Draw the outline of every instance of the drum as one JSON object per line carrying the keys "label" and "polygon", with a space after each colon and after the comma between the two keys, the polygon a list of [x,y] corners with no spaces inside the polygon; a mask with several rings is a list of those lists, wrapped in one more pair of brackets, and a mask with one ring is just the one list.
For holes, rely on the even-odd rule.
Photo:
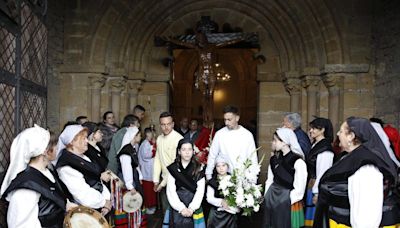
{"label": "drum", "polygon": [[94,228],[110,228],[110,227],[106,219],[97,211],[93,209],[83,206],[78,206],[68,212],[64,219],[63,227],[66,228],[89,228],[87,227]]}
{"label": "drum", "polygon": [[143,202],[143,200],[142,196],[138,192],[134,194],[128,191],[123,196],[123,211],[124,211],[128,213],[136,212],[136,211],[140,210]]}

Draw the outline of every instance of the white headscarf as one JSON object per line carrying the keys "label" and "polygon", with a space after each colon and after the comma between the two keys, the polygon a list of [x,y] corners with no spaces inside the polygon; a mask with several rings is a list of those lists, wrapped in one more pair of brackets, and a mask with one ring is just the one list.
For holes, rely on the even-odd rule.
{"label": "white headscarf", "polygon": [[400,163],[397,159],[391,147],[390,148],[390,143],[389,139],[384,131],[382,127],[379,123],[371,122],[371,124],[377,133],[384,145],[390,157],[397,166],[398,167],[400,167]]}
{"label": "white headscarf", "polygon": [[228,165],[229,166],[228,162],[227,161],[227,160],[224,155],[220,154],[216,157],[215,162],[215,166],[219,163],[224,163]]}
{"label": "white headscarf", "polygon": [[71,143],[75,136],[81,131],[85,128],[80,125],[70,125],[66,127],[65,128],[61,134],[60,133],[59,139],[57,145],[57,155],[55,160],[51,162],[54,164],[55,166],[58,160],[61,155],[61,151],[70,143]]}
{"label": "white headscarf", "polygon": [[17,176],[17,174],[25,170],[31,158],[38,156],[44,153],[49,143],[50,139],[50,133],[46,130],[35,124],[34,127],[26,129],[19,134],[17,136],[13,141],[11,146],[10,153],[10,164],[2,184],[1,189],[1,196],[3,194],[10,184],[13,179]]}
{"label": "white headscarf", "polygon": [[291,150],[292,151],[297,154],[304,158],[304,154],[298,142],[298,140],[293,130],[292,130],[288,128],[278,128],[276,131],[276,132],[281,140],[287,144],[288,144]]}
{"label": "white headscarf", "polygon": [[118,154],[120,150],[126,145],[130,143],[131,143],[132,139],[135,137],[139,130],[137,130],[139,129],[135,126],[131,127],[128,127],[126,132],[123,138],[121,146],[118,152]]}

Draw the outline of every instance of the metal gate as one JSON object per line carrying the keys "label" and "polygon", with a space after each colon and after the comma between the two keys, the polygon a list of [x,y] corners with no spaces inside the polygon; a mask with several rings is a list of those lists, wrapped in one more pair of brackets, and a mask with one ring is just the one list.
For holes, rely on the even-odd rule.
{"label": "metal gate", "polygon": [[[45,23],[45,18],[47,10],[47,0],[0,0],[0,182],[1,184],[9,163],[9,151],[13,138],[22,130],[32,126],[36,123],[44,127],[46,126],[47,92],[47,29]],[[6,227],[5,219],[6,215],[6,209],[4,203],[0,207],[0,227]]]}

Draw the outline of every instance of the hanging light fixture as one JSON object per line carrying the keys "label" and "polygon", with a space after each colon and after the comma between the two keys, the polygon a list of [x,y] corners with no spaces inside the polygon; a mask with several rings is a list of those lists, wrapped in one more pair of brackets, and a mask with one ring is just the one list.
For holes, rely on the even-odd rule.
{"label": "hanging light fixture", "polygon": [[215,63],[215,67],[214,71],[216,75],[217,81],[222,81],[220,82],[229,81],[231,79],[231,75],[227,72],[225,70],[220,63],[216,62],[218,63]]}

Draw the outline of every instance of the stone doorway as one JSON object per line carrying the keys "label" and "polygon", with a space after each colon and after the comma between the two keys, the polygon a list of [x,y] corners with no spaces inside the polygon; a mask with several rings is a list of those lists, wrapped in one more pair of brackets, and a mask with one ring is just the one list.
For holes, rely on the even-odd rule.
{"label": "stone doorway", "polygon": [[[225,105],[234,105],[240,107],[241,117],[240,123],[251,131],[256,132],[258,93],[258,84],[256,80],[257,70],[257,61],[253,58],[254,52],[250,49],[217,49],[218,60],[225,72],[229,73],[231,77],[229,81],[218,81],[215,88],[213,105],[214,121],[217,126],[223,126],[223,117],[222,110]],[[171,110],[178,121],[183,117],[194,118],[201,121],[203,112],[201,100],[202,94],[194,86],[195,73],[198,64],[195,50],[174,50],[173,54],[174,58],[174,63],[172,67],[172,78],[170,100]]]}

